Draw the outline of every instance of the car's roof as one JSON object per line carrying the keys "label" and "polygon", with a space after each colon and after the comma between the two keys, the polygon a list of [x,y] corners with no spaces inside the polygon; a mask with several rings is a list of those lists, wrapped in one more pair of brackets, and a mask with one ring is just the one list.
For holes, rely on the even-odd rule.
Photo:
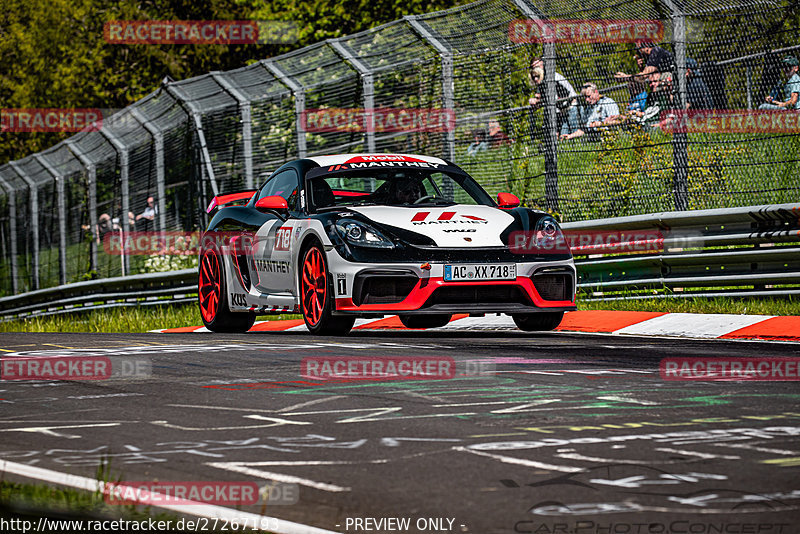
{"label": "car's roof", "polygon": [[368,153],[353,153],[351,154],[345,154],[318,156],[306,158],[322,166],[338,165],[348,163],[375,162],[402,162],[406,161],[413,162],[420,162],[435,163],[447,166],[447,162],[440,158],[430,156],[411,154]]}

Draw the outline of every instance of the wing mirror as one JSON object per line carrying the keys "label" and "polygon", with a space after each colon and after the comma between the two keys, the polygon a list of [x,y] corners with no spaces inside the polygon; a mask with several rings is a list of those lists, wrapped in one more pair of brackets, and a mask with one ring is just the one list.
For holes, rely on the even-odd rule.
{"label": "wing mirror", "polygon": [[261,211],[275,211],[284,216],[288,211],[288,205],[286,199],[277,195],[260,198],[256,203],[255,208]]}
{"label": "wing mirror", "polygon": [[513,194],[509,193],[499,193],[497,197],[497,202],[500,209],[511,209],[520,206],[520,201],[518,197]]}

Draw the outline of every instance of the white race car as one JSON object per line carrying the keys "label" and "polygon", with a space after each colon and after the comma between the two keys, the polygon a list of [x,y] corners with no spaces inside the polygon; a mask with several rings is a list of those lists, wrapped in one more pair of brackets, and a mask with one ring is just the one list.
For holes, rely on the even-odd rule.
{"label": "white race car", "polygon": [[466,172],[448,161],[430,156],[394,154],[349,154],[305,158],[289,162],[273,172],[259,190],[214,197],[208,211],[218,208],[203,236],[199,272],[199,303],[204,325],[215,332],[240,332],[249,330],[258,314],[301,312],[308,328],[314,334],[344,334],[351,329],[356,318],[396,314],[409,329],[444,326],[457,313],[479,316],[489,313],[510,313],[518,327],[525,331],[550,330],[559,325],[565,311],[575,309],[576,272],[569,248],[551,244],[564,242],[559,225],[548,213],[520,207],[516,196],[501,192],[496,203]]}

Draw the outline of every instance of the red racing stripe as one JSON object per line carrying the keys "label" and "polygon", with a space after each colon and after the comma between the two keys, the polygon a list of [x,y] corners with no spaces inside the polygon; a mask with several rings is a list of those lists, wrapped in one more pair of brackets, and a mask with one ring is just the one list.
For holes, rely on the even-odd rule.
{"label": "red racing stripe", "polygon": [[588,310],[584,311],[575,311],[565,313],[564,318],[556,330],[563,331],[602,332],[612,332],[666,314],[661,312],[614,311],[599,310]]}
{"label": "red racing stripe", "polygon": [[732,339],[752,339],[777,340],[800,341],[800,316],[781,316],[779,317],[774,317],[720,336],[721,338]]}

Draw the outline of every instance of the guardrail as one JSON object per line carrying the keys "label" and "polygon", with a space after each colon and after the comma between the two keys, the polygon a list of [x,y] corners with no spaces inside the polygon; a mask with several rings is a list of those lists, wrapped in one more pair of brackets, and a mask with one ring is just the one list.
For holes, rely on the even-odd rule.
{"label": "guardrail", "polygon": [[[579,277],[578,287],[588,301],[680,297],[752,297],[800,295],[800,204],[782,204],[738,208],[656,213],[647,215],[602,219],[562,224],[566,231],[581,233],[598,232],[652,232],[658,233],[657,251],[609,254],[575,254]],[[179,271],[145,274],[81,282],[0,298],[0,316],[2,320],[67,313],[114,307],[186,303],[195,301],[197,292],[197,270],[188,269]]]}
{"label": "guardrail", "polygon": [[578,288],[587,296],[586,300],[607,300],[688,297],[786,296],[800,294],[800,204],[781,204],[739,208],[657,213],[638,216],[603,219],[563,224],[564,229],[583,233],[595,231],[656,231],[663,237],[656,252],[609,255],[575,255],[579,275]]}
{"label": "guardrail", "polygon": [[138,275],[103,279],[72,283],[11,296],[0,298],[0,315],[2,321],[37,316],[45,316],[115,307],[157,305],[187,303],[196,301],[197,287],[197,269],[186,269],[172,272],[142,274]]}

